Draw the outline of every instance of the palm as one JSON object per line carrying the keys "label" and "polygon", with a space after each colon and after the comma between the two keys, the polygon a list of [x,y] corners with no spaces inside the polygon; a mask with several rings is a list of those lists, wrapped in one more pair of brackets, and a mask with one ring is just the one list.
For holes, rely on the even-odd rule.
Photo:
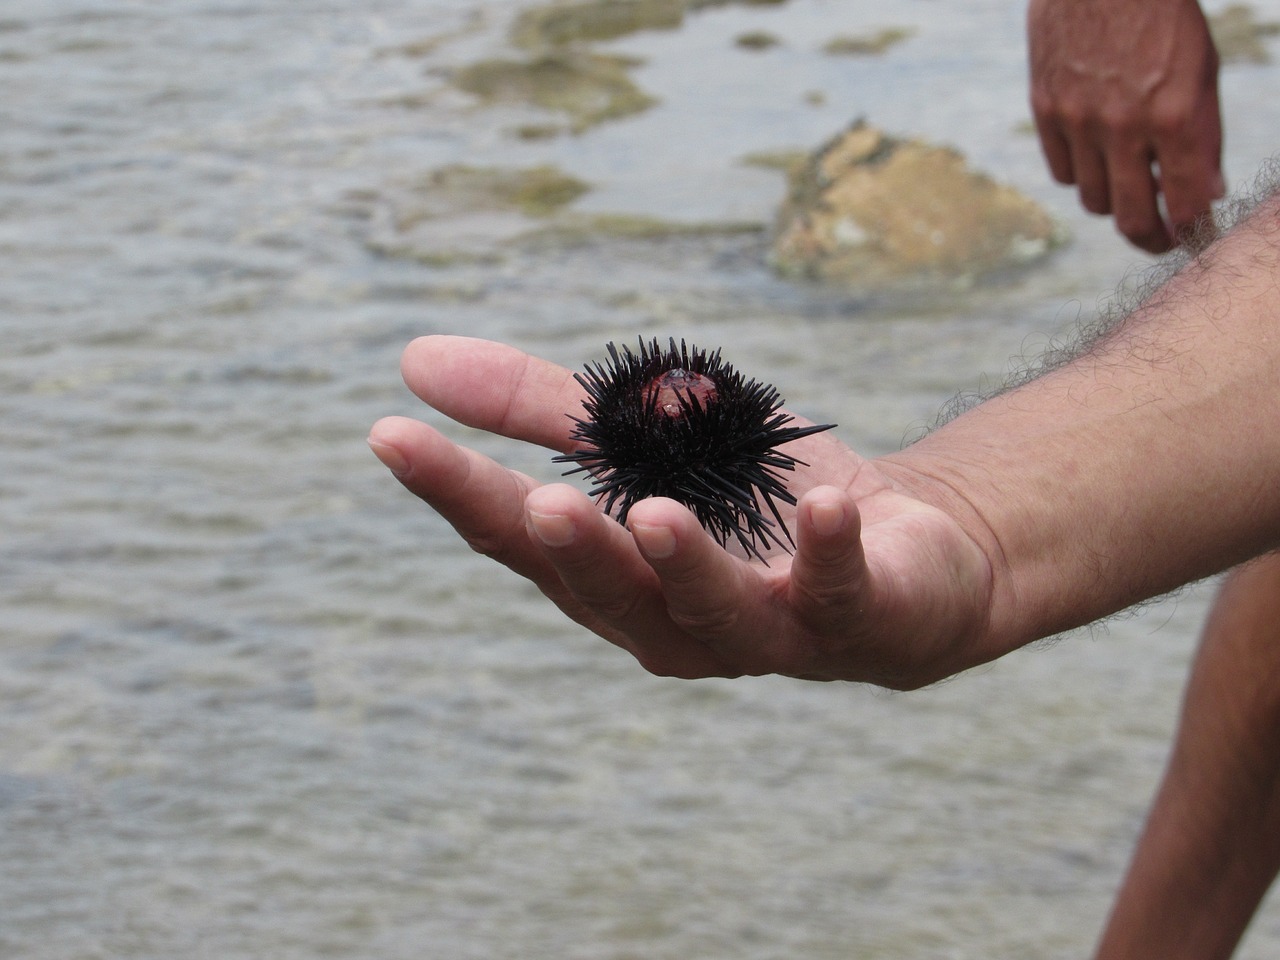
{"label": "palm", "polygon": [[[541,484],[449,441],[421,423],[384,421],[374,432],[408,453],[411,471],[402,482],[441,513],[471,545],[536,583],[568,616],[628,650],[653,672],[692,676],[778,672],[824,679],[857,678],[897,686],[915,685],[970,665],[969,642],[982,602],[970,585],[983,577],[973,544],[949,517],[899,491],[886,475],[827,431],[789,443],[785,451],[803,462],[787,480],[800,505],[778,505],[799,546],[795,558],[777,550],[764,561],[733,558],[707,538],[687,510],[672,501],[642,500],[630,511],[630,532],[608,519],[578,486]],[[451,418],[472,427],[566,452],[573,448],[568,415],[581,409],[582,390],[568,371],[499,344],[450,336],[419,339],[405,352],[405,381],[423,400]],[[825,546],[811,515],[831,498],[850,503],[851,529]],[[653,535],[680,543],[668,558]]]}

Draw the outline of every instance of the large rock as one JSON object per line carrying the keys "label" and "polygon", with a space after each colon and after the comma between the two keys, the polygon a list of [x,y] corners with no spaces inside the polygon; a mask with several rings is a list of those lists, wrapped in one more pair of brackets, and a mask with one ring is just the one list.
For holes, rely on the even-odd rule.
{"label": "large rock", "polygon": [[963,157],[952,149],[891,137],[860,121],[791,170],[788,196],[779,215],[773,250],[774,265],[786,275],[823,280],[860,289],[929,284],[966,285],[982,275],[1028,264],[1043,257],[1064,238],[1052,219],[1030,199],[967,168]]}

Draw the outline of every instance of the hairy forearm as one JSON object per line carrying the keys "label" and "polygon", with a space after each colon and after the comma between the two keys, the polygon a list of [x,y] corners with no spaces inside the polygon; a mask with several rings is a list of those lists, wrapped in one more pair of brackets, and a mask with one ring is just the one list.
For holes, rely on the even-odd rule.
{"label": "hairy forearm", "polygon": [[1234,572],[1223,588],[1207,626],[1187,690],[1179,732],[1163,782],[1098,949],[1097,960],[1224,960],[1231,955],[1280,864],[1280,641],[1280,556],[1273,554]]}
{"label": "hairy forearm", "polygon": [[1280,200],[1273,196],[1165,284],[1146,302],[1073,361],[971,410],[915,445],[879,462],[882,469],[913,494],[952,512],[989,555],[994,576],[989,655],[1099,618],[1260,553],[1280,541],[1280,362]]}

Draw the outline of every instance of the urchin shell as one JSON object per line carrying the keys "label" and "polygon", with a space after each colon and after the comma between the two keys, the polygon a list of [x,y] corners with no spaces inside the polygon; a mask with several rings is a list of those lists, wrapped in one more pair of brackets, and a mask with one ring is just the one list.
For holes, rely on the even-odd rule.
{"label": "urchin shell", "polygon": [[716,351],[710,353],[671,339],[664,351],[656,338],[647,343],[640,338],[637,352],[608,343],[609,362],[585,365],[585,374],[574,375],[586,391],[585,418],[573,417],[572,438],[583,445],[577,451],[555,457],[555,461],[576,464],[566,475],[585,472],[592,478],[592,488],[606,511],[623,523],[635,502],[651,497],[666,497],[682,502],[723,546],[733,537],[751,554],[759,558],[774,544],[790,552],[795,545],[777,504],[795,505],[797,499],[788,490],[782,475],[804,462],[778,450],[782,444],[829,429],[834,425],[790,426],[794,418],[780,411],[783,401],[774,387],[744,377]]}

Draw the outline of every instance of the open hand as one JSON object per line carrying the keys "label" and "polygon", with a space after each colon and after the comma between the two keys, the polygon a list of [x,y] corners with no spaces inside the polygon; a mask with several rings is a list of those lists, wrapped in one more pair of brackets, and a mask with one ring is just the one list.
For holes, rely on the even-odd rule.
{"label": "open hand", "polygon": [[[787,478],[799,504],[783,513],[797,541],[795,556],[770,555],[768,564],[733,556],[706,534],[689,511],[676,501],[656,498],[633,505],[625,528],[608,516],[581,490],[563,483],[542,485],[450,440],[423,422],[389,417],[374,425],[369,443],[407,488],[437,510],[472,548],[531,580],[568,616],[628,651],[653,673],[690,678],[775,673],[815,679],[853,679],[904,689],[932,682],[986,659],[981,646],[991,595],[991,568],[984,553],[954,519],[902,491],[882,472],[825,431],[788,444],[786,450],[807,463]],[[406,350],[401,368],[408,386],[430,406],[460,423],[562,452],[572,450],[570,414],[581,415],[582,390],[569,371],[501,344],[468,338],[436,336],[415,340]]]}

